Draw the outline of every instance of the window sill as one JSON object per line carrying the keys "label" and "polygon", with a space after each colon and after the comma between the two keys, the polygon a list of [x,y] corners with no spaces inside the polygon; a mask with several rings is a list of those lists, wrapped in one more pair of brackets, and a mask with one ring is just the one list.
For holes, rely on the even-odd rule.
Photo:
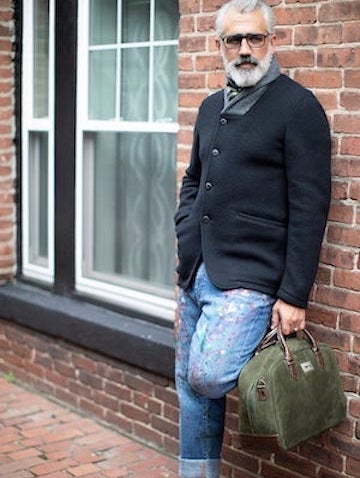
{"label": "window sill", "polygon": [[0,318],[10,321],[48,335],[65,340],[74,344],[91,350],[169,378],[173,378],[174,372],[174,348],[172,328],[149,322],[112,311],[76,299],[58,296],[46,291],[30,286],[22,284],[5,284],[0,287]]}

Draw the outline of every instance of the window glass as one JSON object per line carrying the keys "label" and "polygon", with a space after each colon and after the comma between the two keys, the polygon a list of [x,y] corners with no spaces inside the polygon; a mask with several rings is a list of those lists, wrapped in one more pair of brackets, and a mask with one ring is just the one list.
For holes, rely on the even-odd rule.
{"label": "window glass", "polygon": [[117,0],[91,0],[90,5],[89,39],[91,45],[110,44],[116,43],[117,39]]}
{"label": "window glass", "polygon": [[130,48],[122,51],[122,70],[124,73],[121,78],[121,118],[128,121],[148,121],[149,78],[149,48]]}
{"label": "window glass", "polygon": [[116,133],[86,133],[84,144],[85,152],[85,174],[87,178],[84,201],[87,208],[84,213],[93,220],[84,223],[85,250],[90,254],[84,259],[88,267],[87,273],[96,276],[99,272],[110,280],[136,284],[141,287],[139,282],[148,283],[155,287],[163,287],[172,288],[174,264],[174,236],[172,224],[175,202],[175,174],[175,162],[176,138],[174,134]]}
{"label": "window glass", "polygon": [[154,62],[156,66],[156,70],[153,83],[154,93],[154,97],[156,100],[153,104],[153,116],[155,120],[167,122],[177,122],[177,104],[173,101],[169,101],[169,98],[177,98],[177,61],[176,46],[158,46],[154,52]]}
{"label": "window glass", "polygon": [[116,50],[97,50],[90,52],[89,59],[89,117],[92,119],[115,119],[116,91]]}
{"label": "window glass", "polygon": [[173,39],[178,37],[178,2],[174,0],[155,0],[155,40],[166,40]]}
{"label": "window glass", "polygon": [[122,5],[123,5],[122,12],[122,42],[135,42],[148,41],[150,33],[150,0],[123,0]]}
{"label": "window glass", "polygon": [[48,133],[30,133],[29,144],[29,157],[30,161],[29,174],[29,191],[28,195],[29,209],[29,241],[30,261],[35,264],[43,266],[48,266],[48,170]]}
{"label": "window glass", "polygon": [[33,83],[33,116],[36,118],[48,117],[49,73],[49,2],[46,0],[34,0],[33,7]]}

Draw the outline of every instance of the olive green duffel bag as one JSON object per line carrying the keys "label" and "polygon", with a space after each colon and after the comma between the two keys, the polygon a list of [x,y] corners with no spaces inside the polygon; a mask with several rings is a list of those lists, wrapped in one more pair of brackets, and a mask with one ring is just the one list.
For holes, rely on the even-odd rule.
{"label": "olive green duffel bag", "polygon": [[317,342],[307,329],[295,337],[284,338],[279,326],[264,338],[255,355],[244,367],[238,380],[239,402],[239,422],[240,444],[244,447],[261,447],[261,441],[267,444],[271,443],[286,450],[339,424],[346,418],[346,401],[335,356],[332,350],[327,344]]}

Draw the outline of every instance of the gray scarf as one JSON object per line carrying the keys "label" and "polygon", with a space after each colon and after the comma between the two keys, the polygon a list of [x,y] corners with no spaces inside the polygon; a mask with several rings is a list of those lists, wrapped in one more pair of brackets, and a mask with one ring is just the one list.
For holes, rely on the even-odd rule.
{"label": "gray scarf", "polygon": [[239,94],[229,102],[227,94],[227,89],[224,90],[224,107],[222,113],[231,109],[231,112],[235,114],[242,115],[246,114],[255,104],[264,93],[270,83],[276,79],[280,74],[280,67],[275,57],[273,57],[268,71],[256,85],[240,89]]}

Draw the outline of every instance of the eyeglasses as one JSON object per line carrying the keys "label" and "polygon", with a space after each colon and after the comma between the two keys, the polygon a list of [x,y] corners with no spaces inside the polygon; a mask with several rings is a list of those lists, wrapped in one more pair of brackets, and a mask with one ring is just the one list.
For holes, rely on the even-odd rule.
{"label": "eyeglasses", "polygon": [[226,36],[221,38],[222,41],[226,49],[238,49],[241,47],[243,39],[246,39],[247,44],[251,48],[259,48],[263,47],[265,43],[265,39],[270,35],[268,34],[253,33],[249,33],[244,35],[242,34],[235,34]]}

